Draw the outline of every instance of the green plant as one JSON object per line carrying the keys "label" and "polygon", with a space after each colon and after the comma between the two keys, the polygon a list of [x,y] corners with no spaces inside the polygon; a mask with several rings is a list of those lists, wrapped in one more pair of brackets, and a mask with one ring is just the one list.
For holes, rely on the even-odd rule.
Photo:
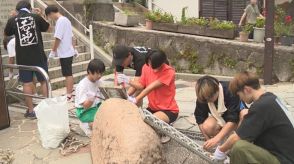
{"label": "green plant", "polygon": [[254,25],[250,24],[246,24],[246,25],[242,27],[242,32],[247,33],[248,34],[252,32],[253,30]]}
{"label": "green plant", "polygon": [[231,69],[235,68],[236,64],[237,66],[237,61],[229,57],[225,57],[224,59],[223,57],[223,64],[227,67],[231,68]]}
{"label": "green plant", "polygon": [[188,7],[183,7],[182,9],[181,22],[181,23],[186,24],[187,19],[186,16],[186,11]]}
{"label": "green plant", "polygon": [[174,23],[174,18],[172,14],[165,12],[164,13],[161,18],[160,22],[165,23]]}
{"label": "green plant", "polygon": [[229,30],[234,29],[236,28],[235,24],[231,21],[221,21],[217,19],[210,19],[209,25],[212,29],[223,30]]}
{"label": "green plant", "polygon": [[284,28],[283,30],[284,26],[283,23],[279,22],[274,22],[274,32],[276,37],[278,37],[282,36],[283,32]]}
{"label": "green plant", "polygon": [[185,22],[183,23],[182,21],[183,24],[188,25],[196,25],[203,26],[207,26],[209,22],[207,19],[203,18],[204,17],[198,18],[193,17],[191,18],[187,18]]}
{"label": "green plant", "polygon": [[148,11],[145,15],[145,17],[146,19],[154,22],[155,20],[156,22],[156,17],[154,13],[155,12]]}
{"label": "green plant", "polygon": [[129,16],[133,15],[137,15],[137,13],[133,11],[127,10],[123,10],[123,13]]}
{"label": "green plant", "polygon": [[257,18],[255,27],[260,28],[264,28],[265,24],[265,19],[261,18]]}
{"label": "green plant", "polygon": [[198,57],[197,51],[193,50],[189,45],[188,47],[184,49],[183,53],[180,54],[180,57],[186,59],[188,62],[189,60],[189,71],[193,73],[203,73],[204,68],[200,65],[197,63]]}
{"label": "green plant", "polygon": [[284,18],[286,15],[286,13],[282,7],[278,7],[278,5],[275,9],[275,22],[283,22]]}
{"label": "green plant", "polygon": [[283,25],[280,32],[281,35],[282,36],[292,36],[294,33],[294,26],[293,28],[294,25]]}
{"label": "green plant", "polygon": [[150,20],[154,22],[165,23],[174,23],[174,18],[172,14],[166,12],[162,12],[159,10],[155,10],[157,11],[149,11],[149,12],[145,14],[146,19]]}
{"label": "green plant", "polygon": [[114,68],[112,67],[108,68],[106,68],[105,73],[104,71],[103,76],[109,75],[113,73]]}

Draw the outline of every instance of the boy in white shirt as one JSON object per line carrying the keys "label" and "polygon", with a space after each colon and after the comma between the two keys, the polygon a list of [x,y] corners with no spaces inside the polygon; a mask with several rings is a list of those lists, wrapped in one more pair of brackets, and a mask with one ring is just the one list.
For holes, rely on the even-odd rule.
{"label": "boy in white shirt", "polygon": [[90,61],[90,62],[87,69],[87,74],[88,74],[85,78],[80,81],[76,88],[76,94],[75,101],[76,113],[77,117],[81,120],[80,126],[87,136],[91,136],[91,131],[92,123],[94,120],[97,111],[101,103],[101,98],[103,98],[103,94],[102,96],[98,87],[101,83],[100,79],[102,75],[105,70],[105,66],[103,62],[98,59],[94,59]]}
{"label": "boy in white shirt", "polygon": [[67,97],[69,102],[71,100],[72,96],[74,80],[73,78],[72,71],[73,56],[78,54],[74,47],[72,27],[70,20],[62,15],[58,10],[59,9],[55,6],[48,6],[45,10],[45,15],[51,19],[56,21],[54,38],[55,38],[54,44],[51,52],[49,56],[50,57],[59,57],[60,59],[60,63],[62,70],[62,74],[66,79]]}

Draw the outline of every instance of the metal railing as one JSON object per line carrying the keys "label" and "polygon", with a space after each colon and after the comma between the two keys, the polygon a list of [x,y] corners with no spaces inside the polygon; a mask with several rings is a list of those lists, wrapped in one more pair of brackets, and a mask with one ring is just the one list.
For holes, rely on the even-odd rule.
{"label": "metal railing", "polygon": [[3,64],[3,68],[6,69],[14,69],[21,70],[34,71],[40,73],[45,80],[47,88],[47,97],[36,96],[34,95],[26,94],[22,92],[18,92],[7,89],[6,90],[7,93],[15,95],[21,95],[36,98],[40,98],[42,99],[47,98],[51,98],[52,96],[52,90],[50,82],[49,77],[46,71],[40,67],[34,66],[17,65],[13,64]]}
{"label": "metal railing", "polygon": [[[54,0],[55,4],[63,10],[67,15],[71,17],[71,19],[75,21],[75,22],[79,24],[79,26],[83,28],[85,32],[89,32],[90,48],[91,59],[94,59],[94,40],[93,27],[91,23],[89,26],[89,28],[88,28],[82,23],[66,9],[61,5],[58,1]],[[35,2],[37,2],[44,10],[47,6],[47,4],[45,4],[42,0],[31,0],[32,7],[33,6],[35,6]]]}

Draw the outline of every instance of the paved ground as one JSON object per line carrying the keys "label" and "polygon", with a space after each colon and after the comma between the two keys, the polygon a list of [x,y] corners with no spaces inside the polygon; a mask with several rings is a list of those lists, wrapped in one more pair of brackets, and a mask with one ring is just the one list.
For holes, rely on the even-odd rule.
{"label": "paved ground", "polygon": [[[36,122],[29,120],[23,118],[22,110],[14,107],[10,107],[11,127],[0,131],[0,149],[10,149],[15,153],[14,158],[15,158],[13,163],[18,164],[36,164],[40,163],[59,164],[91,164],[90,150],[88,146],[77,153],[65,157],[60,154],[58,149],[52,150],[43,149],[40,143]],[[195,125],[195,121],[193,114],[195,107],[195,100],[196,96],[194,90],[194,83],[180,80],[176,80],[177,90],[176,99],[181,110],[179,119],[174,124],[174,128],[198,131],[198,127]],[[177,164],[205,163],[196,155],[195,155],[175,142],[176,141],[172,141],[165,145],[164,146],[164,150],[169,163]],[[294,116],[294,108],[290,107],[294,105],[294,84],[290,83],[281,83],[270,86],[264,86],[267,90],[276,94],[283,99],[290,105],[289,108]],[[71,119],[72,128],[81,134],[80,130],[76,128],[77,122],[75,119]],[[80,135],[75,134],[75,136],[85,142],[89,142],[89,139]],[[63,94],[64,90],[58,90],[54,92],[54,96]],[[110,83],[112,77],[111,75],[104,78]],[[144,102],[145,106],[148,102]]]}

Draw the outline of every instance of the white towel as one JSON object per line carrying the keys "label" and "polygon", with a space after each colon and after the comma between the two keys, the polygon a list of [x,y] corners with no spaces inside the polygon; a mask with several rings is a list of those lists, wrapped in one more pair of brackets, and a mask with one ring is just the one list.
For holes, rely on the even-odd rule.
{"label": "white towel", "polygon": [[224,120],[222,117],[223,113],[227,111],[227,108],[225,107],[224,96],[223,88],[221,84],[219,84],[219,88],[218,105],[218,109],[216,109],[216,107],[214,103],[215,102],[208,102],[208,106],[210,110],[212,116],[216,119],[218,124],[222,127],[224,126],[226,122]]}

